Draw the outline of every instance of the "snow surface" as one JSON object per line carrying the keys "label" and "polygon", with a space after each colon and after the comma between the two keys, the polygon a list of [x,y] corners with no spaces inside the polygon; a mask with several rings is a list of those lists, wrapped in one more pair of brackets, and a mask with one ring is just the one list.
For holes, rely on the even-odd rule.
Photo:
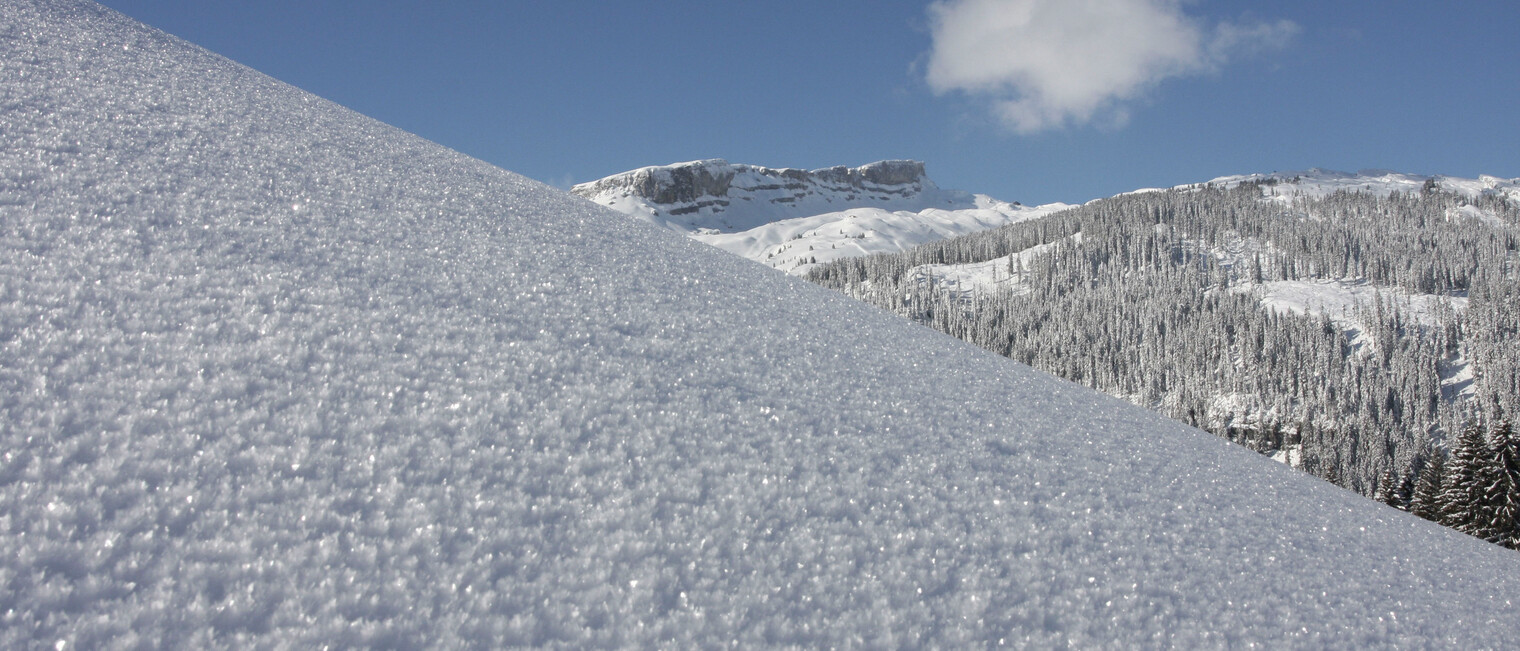
{"label": "snow surface", "polygon": [[[942,189],[922,174],[923,164],[913,161],[884,161],[852,169],[840,167],[809,171],[734,164],[715,159],[641,168],[574,187],[573,192],[625,214],[683,233],[703,242],[794,275],[803,276],[813,267],[843,258],[905,250],[933,241],[955,237],[1040,217],[1072,207],[1061,203],[1029,207],[963,191]],[[871,183],[860,178],[885,165],[919,172],[912,178],[889,184]],[[692,191],[704,185],[717,185],[717,193]],[[661,201],[663,195],[681,195],[675,200]],[[840,182],[847,173],[855,183]]]}
{"label": "snow surface", "polygon": [[1507,647],[1519,632],[1520,565],[1515,554],[1362,499],[1219,439],[994,356],[830,292],[750,264],[370,120],[81,0],[0,0],[0,514],[0,648],[672,646],[1292,646]]}

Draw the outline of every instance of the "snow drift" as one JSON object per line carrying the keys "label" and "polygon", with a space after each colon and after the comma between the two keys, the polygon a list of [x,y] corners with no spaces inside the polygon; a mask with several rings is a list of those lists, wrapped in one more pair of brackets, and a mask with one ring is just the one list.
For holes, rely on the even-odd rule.
{"label": "snow drift", "polygon": [[1031,645],[1502,646],[1520,632],[1510,599],[1520,588],[1515,555],[1343,492],[1203,433],[992,356],[894,317],[397,131],[80,0],[0,0],[0,555],[0,647],[212,647],[362,645],[393,647],[828,645],[910,646]]}

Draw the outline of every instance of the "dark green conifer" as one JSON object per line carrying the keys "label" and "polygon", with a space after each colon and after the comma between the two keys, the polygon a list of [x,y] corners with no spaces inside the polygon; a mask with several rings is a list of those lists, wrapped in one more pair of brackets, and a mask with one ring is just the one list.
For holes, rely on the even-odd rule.
{"label": "dark green conifer", "polygon": [[1494,456],[1480,427],[1476,422],[1470,422],[1454,443],[1445,473],[1441,496],[1441,524],[1487,540],[1491,537],[1494,516],[1487,499],[1490,484],[1496,480],[1493,461]]}
{"label": "dark green conifer", "polygon": [[1490,481],[1484,495],[1486,512],[1491,517],[1487,527],[1490,541],[1512,548],[1520,548],[1520,438],[1517,438],[1509,421],[1501,418],[1490,431],[1488,444],[1494,452],[1491,463]]}
{"label": "dark green conifer", "polygon": [[1433,521],[1440,521],[1442,512],[1441,493],[1444,480],[1445,458],[1440,450],[1432,450],[1424,456],[1424,462],[1420,467],[1409,506],[1410,512],[1420,517]]}

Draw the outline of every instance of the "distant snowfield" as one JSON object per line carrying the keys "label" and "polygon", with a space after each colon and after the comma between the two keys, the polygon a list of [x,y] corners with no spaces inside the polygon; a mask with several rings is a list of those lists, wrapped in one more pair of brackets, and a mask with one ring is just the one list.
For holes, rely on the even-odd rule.
{"label": "distant snowfield", "polygon": [[976,195],[981,207],[955,210],[930,209],[919,212],[900,211],[894,212],[878,208],[860,208],[774,222],[736,233],[699,233],[691,235],[694,239],[797,276],[804,275],[815,266],[844,258],[903,251],[933,241],[965,235],[1047,215],[1068,207],[1063,204],[1026,208]]}
{"label": "distant snowfield", "polygon": [[80,0],[0,0],[0,336],[0,648],[641,647],[1155,647],[1286,646],[1507,647],[1519,633],[1520,560],[1512,553],[1370,502],[1203,433],[978,350],[832,292],[789,278],[380,124]]}

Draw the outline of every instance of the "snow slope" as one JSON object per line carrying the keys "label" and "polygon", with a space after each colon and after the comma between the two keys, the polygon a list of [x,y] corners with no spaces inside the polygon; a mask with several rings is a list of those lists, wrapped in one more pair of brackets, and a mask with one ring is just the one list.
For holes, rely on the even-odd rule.
{"label": "snow slope", "polygon": [[979,203],[986,207],[954,210],[930,209],[918,212],[901,211],[893,212],[878,208],[859,208],[775,222],[738,233],[696,233],[691,238],[801,277],[815,266],[848,257],[903,251],[928,242],[964,235],[1046,215],[1067,207],[1063,203],[1026,209],[979,196]]}
{"label": "snow slope", "polygon": [[81,0],[0,0],[0,587],[0,646],[8,648],[670,646],[1299,646],[1504,647],[1520,632],[1512,600],[1520,591],[1517,556],[1334,488],[1210,436],[982,352],[836,294],[766,270],[370,120]]}
{"label": "snow slope", "polygon": [[800,277],[815,265],[846,257],[902,251],[921,244],[1036,218],[1070,207],[1064,204],[1027,207],[957,190],[943,190],[926,177],[923,163],[915,161],[882,161],[855,168],[837,167],[809,171],[734,164],[715,159],[637,169],[574,187],[573,192],[625,214],[663,226],[725,250]]}
{"label": "snow slope", "polygon": [[1027,294],[1025,270],[1036,264],[1038,259],[1049,254],[1062,245],[1081,245],[1082,233],[1077,233],[1060,242],[1038,245],[1018,252],[981,262],[962,264],[931,264],[915,266],[907,274],[910,282],[935,285],[942,289],[956,292],[962,298],[970,298],[977,293],[989,294],[1006,291],[1022,295]]}
{"label": "snow slope", "polygon": [[1298,314],[1325,315],[1345,330],[1358,333],[1352,343],[1364,343],[1375,346],[1376,342],[1365,340],[1367,327],[1356,319],[1356,310],[1363,309],[1371,310],[1377,301],[1383,301],[1389,310],[1398,311],[1412,323],[1428,327],[1440,326],[1441,303],[1445,303],[1446,309],[1455,312],[1464,312],[1469,300],[1464,296],[1441,296],[1429,294],[1415,294],[1394,288],[1379,287],[1363,281],[1316,280],[1270,281],[1258,284],[1237,284],[1231,290],[1251,292],[1264,306],[1277,311]]}

